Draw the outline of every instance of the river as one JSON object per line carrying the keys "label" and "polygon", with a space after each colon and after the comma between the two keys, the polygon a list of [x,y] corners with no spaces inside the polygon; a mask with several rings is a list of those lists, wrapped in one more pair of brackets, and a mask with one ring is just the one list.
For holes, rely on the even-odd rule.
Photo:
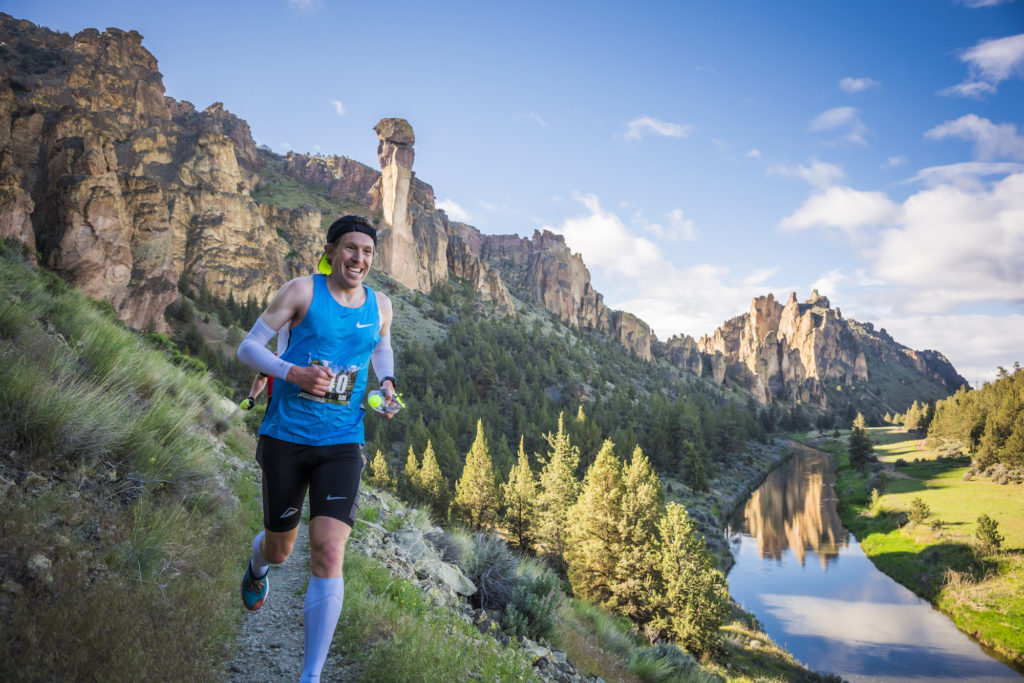
{"label": "river", "polygon": [[1022,676],[984,651],[980,645],[958,630],[948,617],[877,569],[862,551],[856,538],[844,528],[838,515],[831,455],[795,444],[796,454],[787,464],[775,470],[734,515],[727,531],[735,562],[728,576],[730,593],[736,601],[760,620],[766,633],[812,670],[835,673],[850,681],[1020,681]]}

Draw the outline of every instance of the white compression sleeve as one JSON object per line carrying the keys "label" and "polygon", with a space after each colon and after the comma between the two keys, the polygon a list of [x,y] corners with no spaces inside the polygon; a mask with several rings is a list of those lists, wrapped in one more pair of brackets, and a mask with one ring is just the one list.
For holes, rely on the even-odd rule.
{"label": "white compression sleeve", "polygon": [[371,360],[375,374],[380,381],[387,377],[392,377],[394,373],[394,357],[390,339],[390,333],[380,339],[376,345],[371,355]]}
{"label": "white compression sleeve", "polygon": [[237,356],[241,361],[264,374],[273,376],[284,380],[293,364],[278,357],[265,346],[276,332],[265,323],[262,318],[258,318],[255,324],[239,346]]}

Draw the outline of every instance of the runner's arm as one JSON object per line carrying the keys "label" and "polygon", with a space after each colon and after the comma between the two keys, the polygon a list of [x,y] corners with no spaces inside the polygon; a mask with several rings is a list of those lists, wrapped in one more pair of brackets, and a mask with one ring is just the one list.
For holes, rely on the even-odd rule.
{"label": "runner's arm", "polygon": [[274,355],[266,346],[278,329],[299,323],[304,317],[312,300],[312,277],[304,277],[289,281],[278,292],[238,348],[239,359],[259,371],[288,381],[315,395],[324,396],[331,380],[331,373],[325,366],[297,366]]}

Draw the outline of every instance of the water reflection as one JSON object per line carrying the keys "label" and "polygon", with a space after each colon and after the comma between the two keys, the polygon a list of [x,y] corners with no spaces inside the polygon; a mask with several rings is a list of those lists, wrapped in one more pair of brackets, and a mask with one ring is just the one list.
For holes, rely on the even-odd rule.
{"label": "water reflection", "polygon": [[999,681],[1020,680],[1019,674],[987,654],[978,644],[959,631],[950,619],[876,569],[838,519],[834,490],[835,479],[828,454],[799,446],[791,464],[772,473],[734,517],[728,533],[736,562],[729,574],[730,593],[744,608],[758,616],[768,634],[813,670],[834,672],[851,681],[910,681],[941,680]]}
{"label": "water reflection", "polygon": [[764,485],[752,494],[742,512],[742,522],[733,526],[742,526],[743,533],[756,538],[761,556],[781,559],[787,548],[792,550],[802,566],[808,550],[813,550],[824,569],[829,560],[838,556],[840,546],[848,546],[848,533],[842,525],[836,508],[834,491],[835,477],[828,457],[813,453],[794,460],[793,465],[773,471]]}

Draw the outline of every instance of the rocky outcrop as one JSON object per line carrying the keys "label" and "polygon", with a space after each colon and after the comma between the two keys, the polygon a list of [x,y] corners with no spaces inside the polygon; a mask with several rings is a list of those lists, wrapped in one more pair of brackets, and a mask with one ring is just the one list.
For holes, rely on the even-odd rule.
{"label": "rocky outcrop", "polygon": [[452,240],[459,245],[454,263],[476,259],[499,273],[512,292],[522,299],[540,304],[570,326],[594,329],[610,336],[645,360],[653,359],[652,348],[657,339],[646,323],[630,313],[609,309],[603,302],[603,297],[592,286],[589,272],[579,254],[572,253],[562,236],[546,231],[535,231],[530,239],[512,235],[483,235],[476,228],[460,223],[451,223]]}
{"label": "rocky outcrop", "polygon": [[923,390],[940,396],[956,390],[964,381],[940,353],[913,351],[897,343],[883,331],[876,333],[871,325],[845,320],[838,309],[831,308],[829,300],[815,290],[807,301],[800,303],[793,292],[784,305],[776,302],[772,294],[754,299],[748,312],[727,321],[713,333],[696,341],[696,355],[690,338],[673,338],[667,346],[670,359],[679,366],[696,371],[698,367],[697,354],[701,359],[699,370],[721,384],[730,384],[747,391],[763,405],[781,399],[816,405],[822,408],[833,408],[844,386],[867,391],[875,387],[875,373],[883,380],[895,372],[894,365],[915,372],[927,387]]}
{"label": "rocky outcrop", "polygon": [[321,231],[319,216],[270,214],[251,198],[260,154],[245,123],[216,104],[199,113],[191,104],[166,98],[155,58],[142,47],[142,37],[133,31],[87,29],[73,36],[55,33],[4,15],[0,16],[0,136],[4,174],[0,186],[0,231],[39,251],[43,262],[90,296],[109,300],[125,322],[139,329],[148,325],[165,331],[164,309],[176,299],[179,282],[222,298],[267,298],[298,268],[289,265],[289,255],[307,251],[308,230]]}
{"label": "rocky outcrop", "polygon": [[379,141],[377,153],[382,175],[371,190],[374,200],[374,208],[379,208],[383,222],[378,245],[378,266],[392,277],[411,289],[428,291],[436,284],[448,280],[448,270],[446,262],[447,242],[446,218],[436,210],[433,190],[430,186],[415,179],[412,169],[415,137],[412,127],[405,119],[387,118],[379,121],[375,128]]}

